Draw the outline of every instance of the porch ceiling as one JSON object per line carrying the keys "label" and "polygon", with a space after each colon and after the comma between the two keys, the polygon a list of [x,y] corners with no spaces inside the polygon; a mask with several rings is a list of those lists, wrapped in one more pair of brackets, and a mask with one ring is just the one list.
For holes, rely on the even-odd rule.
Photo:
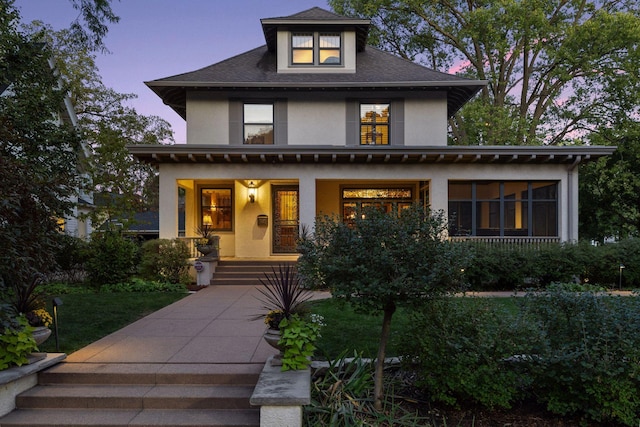
{"label": "porch ceiling", "polygon": [[338,164],[400,164],[451,164],[455,163],[502,164],[576,164],[610,155],[617,149],[613,146],[564,146],[560,147],[538,146],[455,146],[433,147],[385,147],[281,146],[231,146],[185,144],[181,145],[130,145],[126,148],[140,161],[155,165],[162,163],[221,163],[258,164],[262,163],[299,164],[311,163]]}

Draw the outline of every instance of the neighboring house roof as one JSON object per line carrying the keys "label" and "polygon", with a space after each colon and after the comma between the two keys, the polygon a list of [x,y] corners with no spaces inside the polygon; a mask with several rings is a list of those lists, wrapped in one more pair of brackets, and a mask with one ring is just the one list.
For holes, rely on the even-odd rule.
{"label": "neighboring house roof", "polygon": [[370,46],[356,55],[356,73],[277,73],[276,53],[270,48],[271,39],[270,32],[287,23],[287,28],[291,28],[292,22],[309,25],[319,22],[331,22],[341,26],[369,24],[367,20],[344,18],[318,8],[314,8],[302,13],[282,18],[272,18],[262,21],[266,32],[267,44],[212,65],[194,71],[156,80],[145,82],[160,98],[186,120],[186,91],[191,90],[241,90],[267,88],[285,91],[289,90],[302,91],[358,91],[362,89],[375,90],[379,89],[417,92],[422,91],[447,91],[448,115],[451,116],[486,85],[486,81],[472,80],[436,71]]}
{"label": "neighboring house roof", "polygon": [[128,146],[129,151],[138,159],[151,164],[184,162],[193,163],[225,164],[236,163],[244,164],[251,163],[277,164],[290,163],[296,164],[305,163],[366,164],[431,164],[471,163],[500,164],[563,164],[574,166],[582,162],[610,155],[615,151],[616,147],[594,146],[583,145],[573,146],[470,146],[396,147],[378,146],[374,147],[300,146],[230,146],[185,144],[168,146],[154,145],[136,145]]}
{"label": "neighboring house roof", "polygon": [[144,212],[139,212],[134,215],[134,220],[128,227],[127,232],[137,234],[159,234],[159,211],[146,211]]}

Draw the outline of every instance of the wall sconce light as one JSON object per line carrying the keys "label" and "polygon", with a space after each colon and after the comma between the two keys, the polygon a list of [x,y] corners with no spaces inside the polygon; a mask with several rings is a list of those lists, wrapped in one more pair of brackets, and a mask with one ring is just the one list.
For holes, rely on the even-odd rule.
{"label": "wall sconce light", "polygon": [[252,181],[249,182],[248,193],[249,201],[250,203],[254,203],[255,202],[257,190],[254,182]]}

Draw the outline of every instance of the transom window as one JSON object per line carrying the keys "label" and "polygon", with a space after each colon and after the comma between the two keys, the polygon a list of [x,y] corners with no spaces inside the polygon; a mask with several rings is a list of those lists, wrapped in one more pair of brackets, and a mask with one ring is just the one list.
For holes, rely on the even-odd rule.
{"label": "transom window", "polygon": [[342,62],[341,37],[340,33],[313,33],[293,33],[291,43],[292,48],[291,55],[291,63],[294,65],[340,65]]}
{"label": "transom window", "polygon": [[273,137],[274,133],[274,109],[273,104],[244,103],[244,118],[244,144],[259,144],[272,145],[274,141]]}
{"label": "transom window", "polygon": [[404,187],[400,188],[388,188],[342,188],[343,220],[348,222],[353,220],[365,208],[373,206],[387,212],[398,212],[402,209],[410,207],[413,202],[413,189]]}
{"label": "transom window", "polygon": [[525,236],[554,237],[558,236],[557,215],[557,182],[539,181],[450,181],[448,186],[449,196],[449,233],[455,236]]}
{"label": "transom window", "polygon": [[232,231],[232,188],[201,188],[201,224],[210,226],[215,230]]}
{"label": "transom window", "polygon": [[360,104],[360,145],[389,145],[390,109],[390,104],[386,103],[380,103],[376,104],[370,103]]}

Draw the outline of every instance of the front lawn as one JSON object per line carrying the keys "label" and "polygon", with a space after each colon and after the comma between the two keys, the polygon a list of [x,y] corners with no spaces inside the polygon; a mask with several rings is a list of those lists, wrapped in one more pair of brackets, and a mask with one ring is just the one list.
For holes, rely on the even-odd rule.
{"label": "front lawn", "polygon": [[[172,303],[188,295],[186,292],[181,293],[169,292],[118,292],[114,293],[80,293],[69,294],[58,296],[64,303],[58,308],[59,334],[59,351],[69,354],[127,325]],[[54,334],[38,348],[41,352],[56,352]],[[53,311],[49,300],[47,309],[53,316]]]}

